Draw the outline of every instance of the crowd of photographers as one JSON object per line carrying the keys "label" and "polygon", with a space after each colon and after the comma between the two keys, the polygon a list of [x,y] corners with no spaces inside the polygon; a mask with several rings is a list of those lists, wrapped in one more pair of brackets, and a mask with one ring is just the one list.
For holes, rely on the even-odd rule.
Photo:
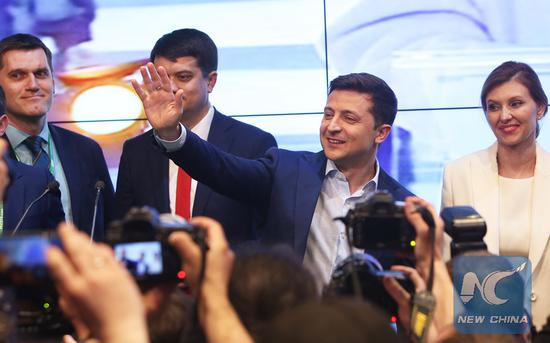
{"label": "crowd of photographers", "polygon": [[[205,259],[204,275],[200,277],[201,263],[201,248],[186,232],[173,232],[168,241],[180,254],[186,274],[185,283],[188,287],[189,302],[178,310],[188,315],[175,315],[182,320],[165,341],[178,341],[180,336],[198,340],[202,332],[207,342],[287,341],[306,342],[343,340],[353,342],[371,341],[376,342],[398,341],[398,336],[390,327],[389,317],[382,310],[357,299],[335,298],[321,300],[317,295],[313,279],[294,257],[282,247],[265,250],[259,247],[245,247],[237,259],[227,243],[221,226],[210,218],[198,217],[192,219],[192,224],[205,232],[208,248]],[[93,337],[102,342],[132,342],[149,341],[147,319],[151,325],[154,309],[163,309],[162,301],[151,296],[152,288],[142,295],[129,273],[117,260],[109,247],[100,243],[90,244],[88,237],[67,223],[58,229],[63,249],[51,248],[48,252],[48,266],[57,286],[62,307],[75,325],[79,339]],[[443,228],[441,220],[436,219],[435,277],[433,291],[437,301],[433,323],[430,328],[430,337],[436,339],[441,333],[452,329],[452,285],[442,258],[442,240]],[[417,198],[408,198],[405,207],[405,214],[416,230],[418,246],[416,250],[417,269],[397,266],[393,269],[402,271],[414,282],[417,293],[425,288],[431,252],[427,225],[416,210],[415,204],[425,206],[435,215],[432,206]],[[410,295],[392,278],[386,277],[383,282],[389,292],[399,305],[399,318],[406,334],[410,315]],[[193,314],[195,310],[200,329],[193,327]],[[167,292],[158,292],[166,297]]]}
{"label": "crowd of photographers", "polygon": [[[286,247],[263,248],[258,246],[244,246],[237,255],[231,250],[220,224],[210,218],[196,217],[190,222],[204,233],[208,248],[204,257],[200,244],[186,232],[173,232],[169,237],[169,242],[181,256],[182,268],[186,271],[185,290],[175,284],[163,284],[141,291],[127,269],[118,262],[110,247],[101,243],[90,243],[89,237],[69,224],[62,224],[58,230],[63,249],[52,247],[47,254],[47,264],[59,293],[61,307],[75,327],[74,337],[64,336],[64,342],[86,341],[113,342],[173,342],[190,341],[223,342],[381,342],[418,341],[418,336],[411,332],[411,299],[412,295],[389,275],[381,280],[385,288],[398,305],[398,331],[391,330],[388,312],[361,299],[333,296],[323,299],[317,294],[314,280]],[[443,243],[443,223],[430,204],[420,199],[411,197],[405,201],[404,214],[416,231],[415,267],[393,266],[393,270],[402,272],[413,282],[416,295],[425,291],[433,272],[432,294],[435,299],[432,318],[423,341],[434,342],[492,341],[507,342],[521,342],[531,339],[525,335],[460,335],[453,329],[453,285],[442,257]],[[427,208],[435,219],[435,237],[430,237],[428,225],[417,210],[419,206]],[[537,337],[541,342],[544,337],[543,333]]]}

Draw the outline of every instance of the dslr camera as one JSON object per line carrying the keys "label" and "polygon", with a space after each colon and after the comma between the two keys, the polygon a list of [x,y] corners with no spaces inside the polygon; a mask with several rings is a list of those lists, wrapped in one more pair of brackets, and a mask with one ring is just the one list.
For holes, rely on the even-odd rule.
{"label": "dslr camera", "polygon": [[[395,202],[391,194],[385,191],[378,191],[348,211],[345,217],[336,219],[344,222],[348,237],[355,248],[366,250],[368,253],[354,253],[344,260],[335,268],[328,286],[325,290],[327,295],[352,295],[358,293],[378,306],[391,317],[397,317],[397,304],[387,293],[382,283],[382,277],[387,276],[394,277],[411,294],[414,290],[412,282],[401,272],[387,270],[383,268],[395,264],[411,265],[410,256],[412,255],[415,242],[416,233],[405,217],[403,203]],[[354,280],[356,278],[359,289],[355,289]]]}
{"label": "dslr camera", "polygon": [[128,270],[139,284],[153,284],[166,281],[181,281],[186,275],[181,269],[182,262],[177,252],[167,241],[170,234],[175,231],[183,231],[188,232],[194,241],[202,248],[206,248],[203,231],[198,229],[179,217],[168,214],[159,215],[157,211],[149,207],[132,208],[127,214],[123,220],[113,222],[110,226],[106,236],[106,243],[112,246],[116,257]]}
{"label": "dslr camera", "polygon": [[351,242],[356,248],[370,250],[390,250],[396,252],[403,252],[407,254],[411,254],[415,244],[415,231],[405,217],[402,202],[395,202],[391,194],[385,191],[377,191],[364,202],[359,203],[353,208],[348,211],[345,217],[339,219],[343,221],[349,234],[351,228]]}

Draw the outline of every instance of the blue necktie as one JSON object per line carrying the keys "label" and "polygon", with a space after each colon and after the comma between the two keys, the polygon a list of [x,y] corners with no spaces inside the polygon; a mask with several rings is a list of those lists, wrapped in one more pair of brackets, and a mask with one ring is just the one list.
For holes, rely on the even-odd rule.
{"label": "blue necktie", "polygon": [[36,136],[30,136],[22,143],[31,151],[33,160],[32,165],[41,168],[48,170],[50,165],[50,160],[48,154],[43,150],[42,146],[43,138]]}

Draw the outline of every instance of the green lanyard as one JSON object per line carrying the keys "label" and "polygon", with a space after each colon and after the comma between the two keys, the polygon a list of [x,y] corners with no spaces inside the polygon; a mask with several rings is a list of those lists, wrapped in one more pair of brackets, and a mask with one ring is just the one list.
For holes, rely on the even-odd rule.
{"label": "green lanyard", "polygon": [[0,201],[0,234],[1,236],[3,232],[4,222],[4,205],[3,201]]}
{"label": "green lanyard", "polygon": [[53,151],[53,145],[51,141],[51,137],[49,134],[48,139],[48,146],[49,156],[48,156],[50,161],[49,170],[51,174],[55,176],[54,154]]}

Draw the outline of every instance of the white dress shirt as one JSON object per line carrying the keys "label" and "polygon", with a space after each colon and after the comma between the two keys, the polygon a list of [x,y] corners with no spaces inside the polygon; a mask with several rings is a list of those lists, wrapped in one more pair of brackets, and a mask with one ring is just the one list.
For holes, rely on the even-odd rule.
{"label": "white dress shirt", "polygon": [[[345,225],[340,221],[334,221],[334,218],[342,217],[359,202],[363,202],[370,195],[376,191],[379,174],[379,164],[375,161],[376,169],[373,179],[367,182],[351,195],[349,189],[349,184],[346,178],[337,168],[333,161],[328,160],[324,179],[319,197],[317,201],[309,232],[304,260],[304,266],[310,270],[314,276],[319,289],[329,282],[333,271],[337,264],[347,257],[350,253],[347,243],[345,232]],[[362,250],[354,249],[354,253]]]}

